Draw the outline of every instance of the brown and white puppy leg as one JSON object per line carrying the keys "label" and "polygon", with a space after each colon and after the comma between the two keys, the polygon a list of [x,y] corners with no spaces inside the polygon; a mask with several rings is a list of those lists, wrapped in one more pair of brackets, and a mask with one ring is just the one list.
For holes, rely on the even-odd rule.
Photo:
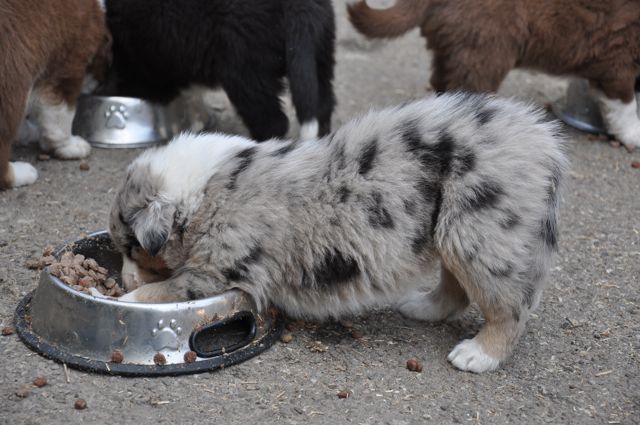
{"label": "brown and white puppy leg", "polygon": [[469,300],[466,293],[452,273],[442,265],[441,274],[441,280],[439,285],[430,291],[425,291],[424,287],[413,291],[404,297],[398,302],[397,307],[398,311],[405,316],[413,319],[436,322],[446,320],[454,320],[460,317],[469,305]]}
{"label": "brown and white puppy leg", "polygon": [[[71,95],[65,95],[61,88],[46,88],[36,89],[33,94],[33,102],[34,114],[41,130],[40,146],[44,151],[53,153],[56,157],[64,159],[77,159],[87,157],[91,150],[90,144],[82,138],[71,134],[72,124],[75,113],[75,97]],[[69,90],[75,93],[79,93],[82,80],[72,83],[77,85],[77,89]]]}
{"label": "brown and white puppy leg", "polygon": [[629,148],[634,148],[640,145],[640,118],[638,114],[638,105],[635,95],[634,84],[635,86],[635,77],[629,76],[625,82],[618,78],[612,82],[599,84],[602,90],[592,88],[592,92],[595,96],[600,106],[601,112],[609,133],[613,135],[622,143]]}
{"label": "brown and white puppy leg", "polygon": [[10,162],[11,148],[25,113],[29,87],[29,81],[18,81],[17,75],[14,81],[4,81],[3,71],[7,71],[0,67],[0,93],[2,93],[2,99],[0,102],[0,189],[7,189],[17,187],[34,183],[37,180],[38,174],[35,168],[28,163],[19,161],[15,162]]}

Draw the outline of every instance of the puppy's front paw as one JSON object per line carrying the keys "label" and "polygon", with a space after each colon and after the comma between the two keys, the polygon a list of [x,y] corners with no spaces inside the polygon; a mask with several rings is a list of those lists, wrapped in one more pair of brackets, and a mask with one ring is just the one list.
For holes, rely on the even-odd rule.
{"label": "puppy's front paw", "polygon": [[499,365],[499,360],[485,353],[475,339],[467,339],[459,343],[451,352],[448,357],[448,360],[458,369],[471,372],[480,373],[497,369]]}
{"label": "puppy's front paw", "polygon": [[78,159],[87,157],[90,154],[91,148],[90,144],[82,138],[78,136],[72,136],[61,144],[61,146],[56,147],[54,151],[54,155],[59,158],[64,159]]}
{"label": "puppy's front paw", "polygon": [[33,184],[37,180],[38,174],[37,170],[30,164],[26,162],[16,161],[18,162],[10,162],[10,166],[12,170],[14,179],[13,183],[13,187],[16,187]]}

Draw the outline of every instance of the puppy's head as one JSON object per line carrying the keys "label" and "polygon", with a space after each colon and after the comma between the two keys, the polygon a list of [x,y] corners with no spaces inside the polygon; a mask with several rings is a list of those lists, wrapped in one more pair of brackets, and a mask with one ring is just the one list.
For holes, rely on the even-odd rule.
{"label": "puppy's head", "polygon": [[[111,209],[109,229],[114,245],[124,256],[123,280],[128,289],[141,283],[153,282],[168,277],[170,271],[164,258],[163,251],[172,232],[176,214],[176,207],[168,200],[163,198],[160,191],[162,180],[160,176],[154,176],[148,164],[134,163],[129,168],[127,176],[114,201]],[[141,279],[143,282],[133,282]]]}
{"label": "puppy's head", "polygon": [[188,253],[183,244],[184,236],[189,226],[191,216],[199,208],[207,182],[219,170],[222,165],[247,148],[255,146],[255,142],[241,137],[231,137],[218,134],[183,134],[164,147],[147,150],[129,166],[124,182],[117,193],[111,209],[109,230],[115,246],[124,255],[123,280],[128,289],[136,285],[132,280],[141,279],[143,283],[165,279],[172,271],[182,266]]}

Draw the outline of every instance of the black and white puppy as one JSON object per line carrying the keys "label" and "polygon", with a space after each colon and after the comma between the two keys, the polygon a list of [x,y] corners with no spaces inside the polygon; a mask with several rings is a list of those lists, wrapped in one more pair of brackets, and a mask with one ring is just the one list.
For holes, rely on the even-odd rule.
{"label": "black and white puppy", "polygon": [[284,90],[284,76],[288,79],[293,102],[301,128],[301,139],[314,138],[328,133],[335,100],[332,85],[334,62],[335,23],[331,0],[207,0],[106,0],[107,24],[113,36],[113,70],[110,83],[105,90],[164,103],[169,102],[192,85],[223,88],[254,139],[259,141],[285,136],[288,130],[288,119],[283,111],[279,96]]}
{"label": "black and white puppy", "polygon": [[[482,96],[444,95],[364,115],[318,141],[295,142],[269,141],[259,144],[247,139],[216,134],[182,135],[165,147],[146,151],[130,165],[125,181],[116,196],[110,216],[110,231],[115,245],[124,255],[123,281],[130,291],[121,300],[143,302],[172,302],[210,296],[236,287],[250,294],[262,308],[271,302],[291,315],[320,319],[360,313],[367,309],[394,303],[405,316],[434,321],[458,317],[472,301],[478,303],[487,321],[477,337],[461,342],[448,357],[457,368],[478,372],[494,369],[508,356],[522,332],[530,311],[538,305],[556,247],[556,218],[559,186],[567,165],[555,124],[544,121],[542,112],[516,102]],[[424,277],[427,269],[442,266],[442,282],[430,291]]]}

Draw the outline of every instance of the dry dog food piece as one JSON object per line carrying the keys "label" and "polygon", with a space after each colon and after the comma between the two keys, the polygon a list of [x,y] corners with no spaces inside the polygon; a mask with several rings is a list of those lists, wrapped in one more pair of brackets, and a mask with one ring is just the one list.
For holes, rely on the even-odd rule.
{"label": "dry dog food piece", "polygon": [[156,353],[153,358],[154,363],[157,365],[165,365],[166,363],[166,357],[161,353]]}
{"label": "dry dog food piece", "polygon": [[337,393],[338,398],[342,399],[346,399],[346,398],[350,397],[351,393],[350,391],[346,390],[342,390]]}
{"label": "dry dog food piece", "polygon": [[82,171],[87,171],[91,168],[90,167],[89,163],[85,162],[81,162],[79,165],[79,169]]}
{"label": "dry dog food piece", "polygon": [[290,343],[293,339],[293,338],[292,334],[288,333],[284,333],[286,334],[281,335],[280,340],[281,342],[286,343]]}
{"label": "dry dog food piece", "polygon": [[15,391],[15,395],[20,398],[25,398],[29,396],[31,391],[29,387],[27,386],[22,386],[22,387]]}
{"label": "dry dog food piece", "polygon": [[7,336],[11,335],[15,333],[15,328],[11,326],[7,326],[1,329],[3,330],[1,332],[2,336]]}
{"label": "dry dog food piece", "polygon": [[37,387],[42,387],[48,384],[46,378],[42,377],[38,377],[33,381],[33,385],[34,385]]}
{"label": "dry dog food piece", "polygon": [[192,363],[196,361],[197,359],[197,354],[193,351],[189,351],[185,353],[184,357],[184,361],[187,363]]}
{"label": "dry dog food piece", "polygon": [[416,372],[422,372],[423,368],[423,367],[422,363],[418,360],[414,358],[408,360],[406,366],[408,370]]}
{"label": "dry dog food piece", "polygon": [[118,285],[116,281],[113,277],[109,277],[109,271],[105,268],[100,266],[95,259],[87,258],[80,254],[74,254],[71,252],[64,252],[58,260],[51,256],[52,262],[47,256],[40,260],[45,261],[49,267],[49,272],[53,275],[57,277],[63,282],[77,291],[91,294],[91,288],[95,288],[100,294],[111,297],[118,297],[124,294],[126,291]]}
{"label": "dry dog food piece", "polygon": [[124,359],[123,353],[122,352],[118,350],[114,350],[111,355],[111,362],[116,363],[122,363]]}
{"label": "dry dog food piece", "polygon": [[46,154],[39,154],[38,156],[38,160],[41,161],[47,161],[51,159],[50,155]]}
{"label": "dry dog food piece", "polygon": [[640,161],[638,160],[634,160],[633,162],[632,160],[631,167],[635,169],[636,169],[640,168]]}
{"label": "dry dog food piece", "polygon": [[352,338],[357,339],[362,339],[364,336],[363,332],[357,329],[352,329],[350,333]]}
{"label": "dry dog food piece", "polygon": [[77,399],[74,403],[74,408],[77,410],[82,410],[86,409],[87,406],[87,402],[83,399]]}

